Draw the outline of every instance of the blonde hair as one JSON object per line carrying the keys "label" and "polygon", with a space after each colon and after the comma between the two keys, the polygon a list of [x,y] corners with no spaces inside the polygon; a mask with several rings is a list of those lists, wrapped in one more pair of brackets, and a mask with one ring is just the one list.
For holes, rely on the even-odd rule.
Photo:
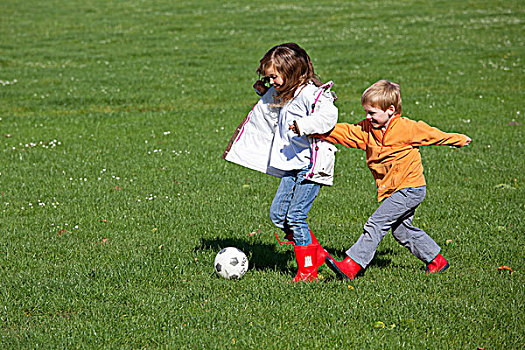
{"label": "blonde hair", "polygon": [[322,84],[320,80],[314,72],[313,66],[310,58],[304,49],[295,43],[285,43],[274,47],[267,52],[260,61],[260,64],[256,71],[260,75],[264,75],[267,70],[272,67],[283,77],[284,83],[277,96],[274,97],[276,104],[281,106],[293,98],[296,90],[301,86],[311,82],[318,86]]}
{"label": "blonde hair", "polygon": [[382,109],[384,111],[393,104],[397,115],[401,113],[401,92],[400,87],[398,84],[391,82],[387,80],[379,80],[364,91],[361,98],[361,104],[364,105],[370,105],[370,106]]}

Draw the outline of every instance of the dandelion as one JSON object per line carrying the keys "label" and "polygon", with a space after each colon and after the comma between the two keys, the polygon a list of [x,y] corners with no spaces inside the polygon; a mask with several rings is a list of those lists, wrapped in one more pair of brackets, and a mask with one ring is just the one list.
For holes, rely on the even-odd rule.
{"label": "dandelion", "polygon": [[18,82],[17,79],[13,79],[15,80],[9,81],[0,80],[0,85],[4,86],[16,84]]}

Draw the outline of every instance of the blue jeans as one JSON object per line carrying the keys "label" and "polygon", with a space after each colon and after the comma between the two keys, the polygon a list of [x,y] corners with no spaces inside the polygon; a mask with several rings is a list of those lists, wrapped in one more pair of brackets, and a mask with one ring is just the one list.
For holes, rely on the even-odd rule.
{"label": "blue jeans", "polygon": [[319,192],[321,185],[311,182],[303,176],[308,172],[310,167],[303,168],[305,169],[286,172],[282,178],[270,208],[270,218],[273,223],[287,234],[292,233],[296,245],[307,245],[312,243],[308,224],[306,223],[307,215],[312,206],[315,199]]}
{"label": "blue jeans", "polygon": [[391,228],[393,237],[402,245],[409,249],[411,253],[421,260],[426,264],[430,263],[440,252],[440,248],[434,240],[421,229],[412,225],[412,220],[416,209],[426,196],[426,186],[402,189],[393,194],[385,200],[368,220],[364,226],[364,230],[358,241],[345,253],[362,267],[365,268],[369,265],[375,254],[378,245]]}

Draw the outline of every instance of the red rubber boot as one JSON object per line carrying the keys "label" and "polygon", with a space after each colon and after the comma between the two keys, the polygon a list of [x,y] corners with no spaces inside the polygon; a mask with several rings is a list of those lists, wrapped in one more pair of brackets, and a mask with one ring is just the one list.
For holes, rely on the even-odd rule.
{"label": "red rubber boot", "polygon": [[340,278],[346,279],[353,280],[357,274],[361,270],[361,266],[349,257],[348,257],[342,261],[336,261],[331,257],[327,257],[326,260],[327,266],[333,270]]}
{"label": "red rubber boot", "polygon": [[[321,267],[325,262],[326,257],[331,257],[329,253],[323,248],[319,242],[311,229],[309,227],[309,231],[311,235],[311,239],[312,243],[311,244],[316,246],[317,248],[317,255],[316,259],[317,263],[317,268]],[[279,238],[277,232],[274,232],[276,238],[281,246],[285,247],[291,244],[295,244],[295,242],[293,238],[293,233],[289,233],[284,236],[284,238],[289,242],[287,243],[283,243]]]}
{"label": "red rubber boot", "polygon": [[325,262],[325,259],[328,257],[332,258],[331,257],[329,253],[323,248],[319,242],[311,229],[310,230],[312,244],[317,246],[317,266],[318,268],[322,266]]}
{"label": "red rubber boot", "polygon": [[440,254],[439,254],[427,265],[426,270],[426,274],[437,273],[444,272],[450,266],[447,260]]}
{"label": "red rubber boot", "polygon": [[297,274],[293,280],[293,282],[298,282],[302,281],[306,282],[317,281],[317,246],[312,244],[308,245],[294,245],[294,249],[298,266],[298,270]]}

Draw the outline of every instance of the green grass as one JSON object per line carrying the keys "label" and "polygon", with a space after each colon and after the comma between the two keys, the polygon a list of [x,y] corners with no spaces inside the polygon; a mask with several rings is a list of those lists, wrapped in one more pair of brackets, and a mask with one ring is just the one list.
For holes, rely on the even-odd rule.
{"label": "green grass", "polygon": [[[302,1],[292,2],[141,1],[24,1],[4,0],[0,6],[0,338],[2,348],[73,348],[292,349],[296,348],[417,349],[525,349],[524,274],[525,193],[524,118],[524,7],[520,1]],[[233,131],[257,99],[251,88],[259,58],[274,44],[296,41],[308,51],[322,80],[335,80],[341,121],[358,122],[363,116],[359,98],[364,89],[382,77],[402,84],[403,114],[446,130],[468,134],[474,141],[465,149],[438,147],[421,149],[429,193],[414,218],[440,245],[453,266],[444,274],[428,276],[421,270],[424,265],[387,235],[366,273],[350,283],[340,281],[324,266],[319,284],[288,284],[296,269],[292,250],[276,245],[268,210],[279,180],[223,161],[220,157]],[[335,186],[322,189],[308,220],[325,247],[339,259],[357,239],[368,216],[375,210],[375,185],[359,150],[341,149],[337,156]],[[211,265],[219,249],[232,244],[246,251],[252,267],[240,282],[216,278]],[[514,274],[497,271],[502,264],[514,268]]]}

